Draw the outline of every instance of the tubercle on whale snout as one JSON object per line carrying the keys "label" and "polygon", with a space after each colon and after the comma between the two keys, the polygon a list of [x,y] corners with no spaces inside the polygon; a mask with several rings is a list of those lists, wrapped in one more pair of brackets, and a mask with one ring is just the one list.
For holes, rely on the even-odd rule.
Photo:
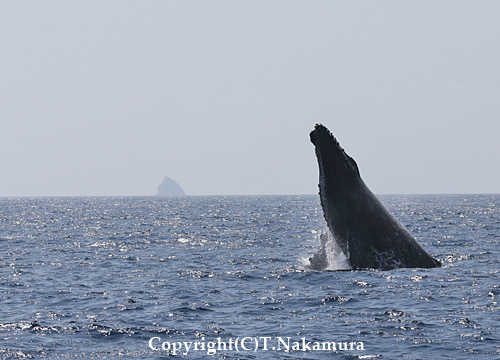
{"label": "tubercle on whale snout", "polygon": [[326,139],[327,137],[328,139],[329,140],[333,140],[334,144],[339,147],[340,147],[340,145],[338,141],[335,137],[330,131],[330,130],[320,123],[319,123],[315,125],[315,129],[314,130],[310,132],[310,137],[312,142],[316,145],[316,141],[318,140],[321,133],[324,133]]}

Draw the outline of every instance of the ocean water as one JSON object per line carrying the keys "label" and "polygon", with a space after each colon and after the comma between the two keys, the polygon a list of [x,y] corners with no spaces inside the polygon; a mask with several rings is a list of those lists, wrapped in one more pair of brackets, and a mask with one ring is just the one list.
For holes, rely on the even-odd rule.
{"label": "ocean water", "polygon": [[427,251],[443,262],[443,268],[351,271],[314,271],[307,267],[308,259],[320,245],[319,237],[326,229],[318,196],[259,196],[158,198],[152,197],[0,198],[0,359],[46,358],[51,359],[211,359],[500,359],[500,278],[499,274],[500,195],[400,195],[381,197],[382,202],[404,224]]}

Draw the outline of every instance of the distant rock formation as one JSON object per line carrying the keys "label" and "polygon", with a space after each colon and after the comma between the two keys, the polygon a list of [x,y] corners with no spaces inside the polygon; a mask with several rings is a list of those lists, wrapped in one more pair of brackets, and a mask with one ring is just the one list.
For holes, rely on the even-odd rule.
{"label": "distant rock formation", "polygon": [[168,177],[165,177],[163,181],[158,187],[158,191],[155,196],[185,196],[185,192],[184,191],[178,183],[172,179]]}

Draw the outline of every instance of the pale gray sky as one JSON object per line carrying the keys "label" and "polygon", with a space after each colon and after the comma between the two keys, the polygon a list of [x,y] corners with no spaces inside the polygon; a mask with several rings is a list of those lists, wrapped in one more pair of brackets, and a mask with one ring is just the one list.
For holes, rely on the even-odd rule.
{"label": "pale gray sky", "polygon": [[318,170],[313,148],[308,135],[318,121],[326,125],[358,164],[366,184],[376,193],[449,193],[500,192],[500,65],[500,1],[219,1],[56,1],[0,1],[0,196],[95,195],[153,195],[166,174],[177,181],[188,194],[312,194],[317,192]]}

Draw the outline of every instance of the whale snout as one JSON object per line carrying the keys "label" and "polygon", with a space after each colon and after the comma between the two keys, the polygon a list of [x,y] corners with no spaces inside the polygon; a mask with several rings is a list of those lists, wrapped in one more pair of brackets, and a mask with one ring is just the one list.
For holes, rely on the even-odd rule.
{"label": "whale snout", "polygon": [[310,139],[313,144],[317,146],[321,143],[322,143],[333,140],[335,144],[337,142],[335,138],[327,128],[323,125],[319,123],[317,124],[316,124],[314,129],[310,134]]}

